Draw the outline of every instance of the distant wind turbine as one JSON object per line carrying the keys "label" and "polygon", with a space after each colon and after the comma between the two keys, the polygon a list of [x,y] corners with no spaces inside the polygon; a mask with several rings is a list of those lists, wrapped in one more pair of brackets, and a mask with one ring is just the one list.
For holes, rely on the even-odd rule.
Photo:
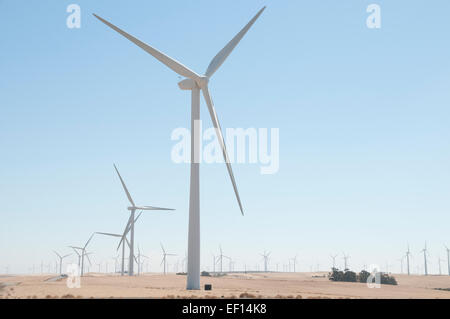
{"label": "distant wind turbine", "polygon": [[163,253],[163,257],[161,263],[161,265],[164,264],[164,275],[166,275],[166,272],[167,256],[176,256],[176,254],[172,254],[166,253],[166,252],[162,244],[163,243],[160,243]]}
{"label": "distant wind turbine", "polygon": [[271,253],[272,252],[268,252],[268,254],[265,250],[263,254],[260,255],[263,257],[264,265],[264,271],[267,272],[268,272],[268,263],[269,257]]}
{"label": "distant wind turbine", "polygon": [[81,251],[81,276],[83,276],[84,272],[84,258],[85,256],[89,259],[87,256],[86,249],[89,243],[93,237],[95,233],[93,233],[83,247],[69,246],[70,248],[77,249],[80,251]]}
{"label": "distant wind turbine", "polygon": [[350,258],[350,256],[345,254],[346,253],[343,253],[344,265],[344,270],[349,270],[348,265],[348,261]]}
{"label": "distant wind turbine", "polygon": [[[55,251],[53,252],[56,254],[59,259],[59,273],[62,274],[62,267],[63,259],[71,255],[72,254],[69,254],[62,256],[58,253]],[[33,266],[33,273],[34,271],[34,264]],[[41,268],[42,270],[42,267]]]}
{"label": "distant wind turbine", "polygon": [[128,210],[131,212],[129,220],[130,228],[130,253],[129,262],[128,275],[131,276],[133,275],[134,257],[134,234],[135,212],[137,210],[146,211],[155,210],[173,211],[174,209],[149,206],[136,206],[136,205],[131,196],[115,164],[114,167],[120,180],[127,197],[132,206],[128,207]]}
{"label": "distant wind turbine", "polygon": [[332,268],[335,269],[336,267],[336,259],[338,255],[330,255],[330,257],[331,257],[333,261],[332,264],[333,264]]}
{"label": "distant wind turbine", "polygon": [[138,254],[137,258],[138,268],[138,275],[140,275],[142,271],[142,267],[144,262],[142,260],[141,262],[141,258],[145,258],[149,259],[149,257],[145,255],[141,254],[139,245],[138,248]]}
{"label": "distant wind turbine", "polygon": [[230,259],[230,257],[223,255],[223,252],[221,246],[219,246],[220,254],[218,257],[218,258],[220,261],[220,273],[223,273],[223,259],[224,257],[228,259]]}
{"label": "distant wind turbine", "polygon": [[440,277],[442,274],[441,262],[444,261],[444,260],[439,257],[441,256],[438,256],[438,260],[439,272]]}
{"label": "distant wind turbine", "polygon": [[100,17],[94,14],[96,18],[132,42],[151,55],[181,76],[187,77],[178,84],[181,90],[191,90],[191,164],[190,187],[189,216],[188,247],[188,257],[187,290],[196,290],[200,289],[200,199],[199,170],[200,148],[198,144],[196,128],[200,119],[200,89],[202,92],[222,150],[224,159],[242,215],[244,214],[242,205],[235,180],[219,122],[209,90],[208,84],[211,77],[219,68],[265,9],[265,6],[256,15],[211,61],[204,75],[200,75],[163,53],[139,40]]}
{"label": "distant wind turbine", "polygon": [[404,256],[406,256],[407,264],[407,272],[409,276],[410,274],[410,260],[411,254],[409,246],[409,245],[408,243],[406,255]]}
{"label": "distant wind turbine", "polygon": [[403,262],[406,256],[405,254],[404,256],[403,256],[399,259],[398,260],[400,263],[400,268],[401,272],[399,273],[403,274]]}
{"label": "distant wind turbine", "polygon": [[424,258],[424,268],[425,276],[429,275],[428,274],[427,259],[427,254],[428,254],[426,242],[425,243],[425,248],[420,252],[423,252]]}
{"label": "distant wind turbine", "polygon": [[293,259],[292,257],[293,265],[293,271],[295,274],[296,270],[297,258],[298,256],[296,255]]}

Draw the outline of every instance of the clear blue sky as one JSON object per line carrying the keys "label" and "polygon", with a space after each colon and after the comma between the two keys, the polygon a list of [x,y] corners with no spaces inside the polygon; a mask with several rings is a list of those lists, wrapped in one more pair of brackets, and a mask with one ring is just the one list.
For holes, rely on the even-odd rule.
{"label": "clear blue sky", "polygon": [[[427,239],[430,251],[430,269],[436,273],[438,255],[444,256],[443,242],[450,244],[449,232],[450,128],[450,44],[448,40],[450,3],[446,0],[431,1],[315,1],[116,1],[26,1],[0,0],[1,53],[0,57],[0,274],[8,264],[11,272],[26,272],[32,264],[54,261],[52,249],[69,253],[68,244],[82,245],[93,231],[121,232],[128,217],[127,201],[111,164],[116,163],[138,204],[175,207],[176,213],[145,213],[137,225],[136,241],[151,259],[151,270],[159,270],[161,240],[169,251],[184,256],[187,245],[189,167],[185,164],[173,164],[170,158],[172,129],[189,126],[189,93],[177,89],[178,75],[95,19],[90,13],[96,13],[200,73],[204,71],[213,57],[264,4],[268,8],[211,81],[211,91],[223,127],[280,128],[280,171],[274,175],[260,175],[258,164],[234,164],[234,171],[247,216],[241,216],[223,163],[201,166],[202,268],[211,267],[212,254],[221,243],[225,253],[238,261],[236,266],[262,264],[259,252],[272,251],[272,266],[298,254],[300,270],[309,270],[311,264],[330,265],[329,254],[347,252],[353,269],[365,263],[392,264],[399,271],[399,259],[410,242],[416,265],[422,261],[419,252]],[[114,256],[116,240],[98,237],[90,245],[97,261]],[[382,29],[374,30],[366,28],[366,6],[372,2],[382,5]],[[82,12],[81,30],[66,28],[66,7],[71,3],[80,4]],[[210,123],[206,109],[202,103],[202,116],[209,127]]]}

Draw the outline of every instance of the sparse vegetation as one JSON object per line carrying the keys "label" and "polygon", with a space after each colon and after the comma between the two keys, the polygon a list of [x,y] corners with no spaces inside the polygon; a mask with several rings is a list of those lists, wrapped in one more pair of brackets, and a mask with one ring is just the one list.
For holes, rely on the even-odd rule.
{"label": "sparse vegetation", "polygon": [[243,293],[241,293],[239,297],[241,298],[245,298],[252,299],[256,298],[256,296],[247,292]]}
{"label": "sparse vegetation", "polygon": [[[333,268],[331,273],[329,274],[329,278],[331,281],[350,282],[355,282],[366,283],[368,279],[371,274],[363,269],[358,275],[354,272],[347,269],[341,272],[338,268]],[[392,285],[397,285],[397,282],[395,278],[385,273],[380,273],[380,278],[381,284]]]}

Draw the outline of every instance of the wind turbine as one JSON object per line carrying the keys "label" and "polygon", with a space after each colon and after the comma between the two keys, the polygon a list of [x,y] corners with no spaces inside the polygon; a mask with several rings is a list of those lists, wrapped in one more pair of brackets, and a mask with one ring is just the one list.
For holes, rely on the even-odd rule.
{"label": "wind turbine", "polygon": [[293,271],[295,274],[296,270],[297,258],[297,254],[293,259],[292,257],[293,265]]}
{"label": "wind turbine", "polygon": [[[58,257],[60,261],[60,265],[59,270],[60,274],[62,274],[62,265],[63,259],[71,255],[72,254],[69,254],[62,256],[58,253],[55,250],[54,252]],[[34,268],[34,264],[33,267]],[[34,273],[34,269],[33,270]]]}
{"label": "wind turbine", "polygon": [[348,259],[350,259],[350,256],[345,254],[346,253],[343,253],[344,265],[344,270],[348,270]]}
{"label": "wind turbine", "polygon": [[337,268],[335,266],[336,263],[335,262],[338,255],[330,255],[331,259],[332,257],[333,263],[333,269]]}
{"label": "wind turbine", "polygon": [[138,254],[137,258],[138,268],[138,275],[142,274],[141,273],[141,272],[143,261],[141,263],[141,257],[146,258],[148,259],[149,257],[142,254],[141,255],[140,248],[138,245]]}
{"label": "wind turbine", "polygon": [[175,209],[164,208],[149,206],[136,206],[117,168],[115,164],[114,167],[118,175],[126,195],[132,206],[128,207],[128,210],[131,212],[128,224],[130,224],[129,228],[130,234],[130,253],[129,262],[128,275],[131,276],[133,275],[134,257],[134,234],[135,212],[137,209],[142,211],[147,210],[173,210]]}
{"label": "wind turbine", "polygon": [[166,257],[169,256],[176,256],[176,254],[170,254],[166,253],[166,252],[162,244],[163,243],[160,243],[163,253],[163,258],[161,262],[161,265],[164,264],[164,275],[166,275],[166,261],[167,261]]}
{"label": "wind turbine", "polygon": [[266,251],[263,252],[265,253],[260,255],[263,257],[264,263],[264,271],[267,272],[268,272],[268,260],[271,253],[272,252],[267,253]]}
{"label": "wind turbine", "polygon": [[[126,236],[129,230],[129,225],[131,224],[127,224],[127,228],[126,226],[124,233],[122,235],[113,233],[97,232],[95,233],[97,234],[114,237],[121,238],[121,239],[120,243],[119,241],[118,250],[122,244],[122,255],[121,274],[123,277],[124,273],[124,269],[125,249],[125,242],[126,242],[129,248],[130,246],[130,244]],[[135,222],[137,221],[140,216],[142,212],[135,218]],[[124,240],[122,239],[125,239],[125,241]]]}
{"label": "wind turbine", "polygon": [[219,246],[220,252],[220,256],[219,254],[218,258],[220,261],[220,273],[223,273],[223,257],[228,258],[226,259],[231,259],[230,257],[223,255],[223,252],[221,246]]}
{"label": "wind turbine", "polygon": [[450,275],[450,249],[446,246],[445,246],[447,253],[448,270],[449,277]]}
{"label": "wind turbine", "polygon": [[423,252],[424,256],[424,268],[425,276],[429,275],[428,274],[427,261],[427,246],[425,241],[425,248],[420,252]]}
{"label": "wind turbine", "polygon": [[199,137],[200,105],[200,89],[205,100],[220,144],[223,152],[223,155],[239,206],[242,215],[244,215],[243,209],[236,184],[219,122],[208,87],[208,82],[211,77],[219,68],[265,9],[265,6],[255,16],[212,60],[203,76],[196,73],[180,63],[154,48],[144,43],[100,17],[94,14],[96,18],[141,48],[181,76],[187,78],[178,83],[180,89],[191,91],[191,151],[190,186],[189,215],[188,248],[188,258],[187,289],[191,290],[196,289],[200,289],[200,200],[199,179],[200,141]]}
{"label": "wind turbine", "polygon": [[70,248],[77,249],[81,251],[81,276],[83,276],[84,272],[84,259],[85,255],[88,259],[90,264],[89,256],[88,258],[87,255],[86,250],[87,246],[93,237],[95,233],[93,233],[90,237],[86,243],[83,247],[69,246]]}
{"label": "wind turbine", "polygon": [[410,274],[410,258],[411,254],[409,246],[409,243],[408,245],[408,249],[405,256],[406,256],[407,260],[407,272],[409,276]]}
{"label": "wind turbine", "polygon": [[441,256],[438,256],[438,261],[439,269],[439,273],[440,277],[442,274],[441,261],[445,261],[439,257]]}

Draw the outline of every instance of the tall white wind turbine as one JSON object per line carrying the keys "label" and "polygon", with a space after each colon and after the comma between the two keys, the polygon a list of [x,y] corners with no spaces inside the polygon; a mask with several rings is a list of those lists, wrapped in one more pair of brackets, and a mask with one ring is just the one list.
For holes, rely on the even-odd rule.
{"label": "tall white wind turbine", "polygon": [[130,244],[129,243],[130,249],[129,263],[128,272],[128,276],[132,276],[134,272],[133,270],[134,262],[134,234],[135,214],[136,210],[146,211],[157,210],[171,211],[175,209],[147,206],[136,206],[136,205],[131,196],[115,164],[114,167],[117,173],[122,185],[128,199],[132,206],[129,206],[128,209],[131,212],[129,220]]}
{"label": "tall white wind turbine", "polygon": [[[59,273],[62,274],[62,267],[63,259],[71,255],[72,254],[69,254],[62,256],[58,253],[55,250],[54,252],[57,256],[59,259]],[[42,269],[42,267],[40,268]],[[40,271],[42,272],[42,270]]]}
{"label": "tall white wind turbine", "polygon": [[132,42],[151,55],[181,76],[187,78],[178,83],[180,89],[191,91],[191,157],[190,180],[189,220],[188,243],[188,256],[187,289],[200,289],[200,203],[199,180],[200,146],[199,148],[200,138],[199,126],[200,116],[200,90],[206,102],[210,116],[223,152],[223,155],[238,203],[240,210],[243,216],[243,209],[223,137],[222,132],[214,105],[208,87],[208,83],[213,74],[217,71],[240,41],[262,13],[266,7],[264,7],[254,17],[212,60],[203,76],[196,73],[177,61],[168,56],[156,49],[146,44],[122,30],[100,17],[94,14],[96,18]]}

